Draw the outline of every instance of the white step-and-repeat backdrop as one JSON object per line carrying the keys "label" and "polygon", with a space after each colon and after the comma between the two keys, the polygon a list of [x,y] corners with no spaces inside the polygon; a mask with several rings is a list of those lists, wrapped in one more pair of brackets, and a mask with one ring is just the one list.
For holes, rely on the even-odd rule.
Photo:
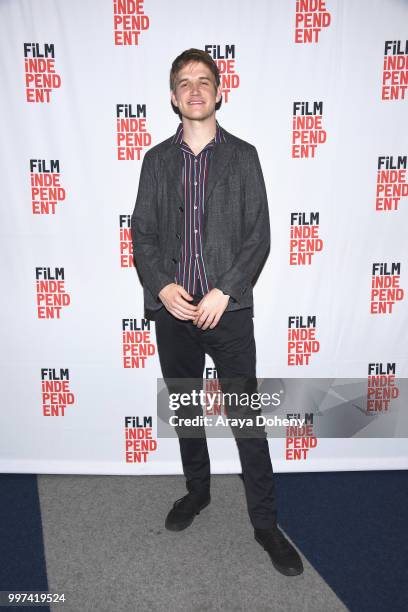
{"label": "white step-and-repeat backdrop", "polygon": [[[316,437],[312,413],[306,427],[269,441],[276,471],[291,471],[408,468],[408,444],[402,433],[402,417],[392,411],[400,393],[398,379],[407,376],[408,200],[408,3],[397,0],[254,0],[208,0],[205,4],[181,0],[3,0],[0,5],[1,124],[1,250],[2,292],[1,311],[2,383],[1,387],[0,470],[4,472],[122,474],[182,473],[177,440],[157,437],[157,377],[161,377],[154,324],[144,319],[142,291],[132,260],[130,225],[142,161],[147,149],[175,133],[179,120],[170,106],[169,73],[173,58],[191,46],[207,50],[222,73],[223,103],[216,117],[225,129],[257,146],[267,186],[272,234],[271,252],[254,290],[258,377],[356,377],[367,380],[368,400],[358,427],[351,430],[339,418],[337,437]],[[241,469],[234,439],[208,439],[213,472],[235,472]],[[208,358],[206,376],[217,376]]]}

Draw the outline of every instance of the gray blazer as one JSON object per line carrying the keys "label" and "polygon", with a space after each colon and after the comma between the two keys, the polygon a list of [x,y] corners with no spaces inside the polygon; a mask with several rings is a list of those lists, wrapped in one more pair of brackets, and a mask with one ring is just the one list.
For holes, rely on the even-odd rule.
{"label": "gray blazer", "polygon": [[[203,255],[208,278],[212,286],[231,296],[226,310],[231,311],[253,306],[253,282],[268,253],[270,244],[270,224],[266,189],[257,150],[253,145],[229,133],[220,126],[226,137],[227,142],[215,143],[209,166],[204,206]],[[154,320],[154,313],[163,306],[158,294],[164,286],[173,282],[183,239],[184,215],[184,204],[182,188],[182,175],[183,161],[182,152],[178,145],[172,143],[173,136],[148,150],[143,159],[136,202],[131,219],[131,228],[134,264],[143,282],[145,317]]]}

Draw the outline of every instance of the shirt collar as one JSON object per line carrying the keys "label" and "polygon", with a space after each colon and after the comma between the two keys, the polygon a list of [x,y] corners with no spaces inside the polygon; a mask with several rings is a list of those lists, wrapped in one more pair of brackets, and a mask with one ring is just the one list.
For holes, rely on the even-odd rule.
{"label": "shirt collar", "polygon": [[[225,133],[222,129],[217,120],[216,121],[216,132],[215,137],[205,146],[215,143],[217,144],[221,142],[226,142],[226,138]],[[180,122],[174,135],[172,140],[172,144],[180,145],[186,145],[183,140],[183,124],[184,123]]]}

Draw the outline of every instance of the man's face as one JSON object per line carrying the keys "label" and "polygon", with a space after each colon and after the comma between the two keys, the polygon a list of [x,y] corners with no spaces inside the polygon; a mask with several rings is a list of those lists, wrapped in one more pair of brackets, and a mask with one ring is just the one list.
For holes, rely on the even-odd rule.
{"label": "man's face", "polygon": [[221,84],[216,91],[215,79],[210,69],[202,62],[191,61],[182,68],[176,76],[175,83],[175,91],[171,93],[171,99],[173,103],[179,110],[182,116],[189,119],[204,120],[214,114],[216,104],[221,98]]}

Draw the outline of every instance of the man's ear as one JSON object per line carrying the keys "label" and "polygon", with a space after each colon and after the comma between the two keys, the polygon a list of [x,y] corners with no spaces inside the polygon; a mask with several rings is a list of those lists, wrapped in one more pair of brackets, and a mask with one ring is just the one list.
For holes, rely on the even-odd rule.
{"label": "man's ear", "polygon": [[220,84],[217,89],[216,97],[216,101],[217,103],[221,100],[222,94],[222,88],[221,84]]}
{"label": "man's ear", "polygon": [[172,102],[174,106],[178,107],[177,101],[176,99],[173,91],[171,91],[171,102]]}

